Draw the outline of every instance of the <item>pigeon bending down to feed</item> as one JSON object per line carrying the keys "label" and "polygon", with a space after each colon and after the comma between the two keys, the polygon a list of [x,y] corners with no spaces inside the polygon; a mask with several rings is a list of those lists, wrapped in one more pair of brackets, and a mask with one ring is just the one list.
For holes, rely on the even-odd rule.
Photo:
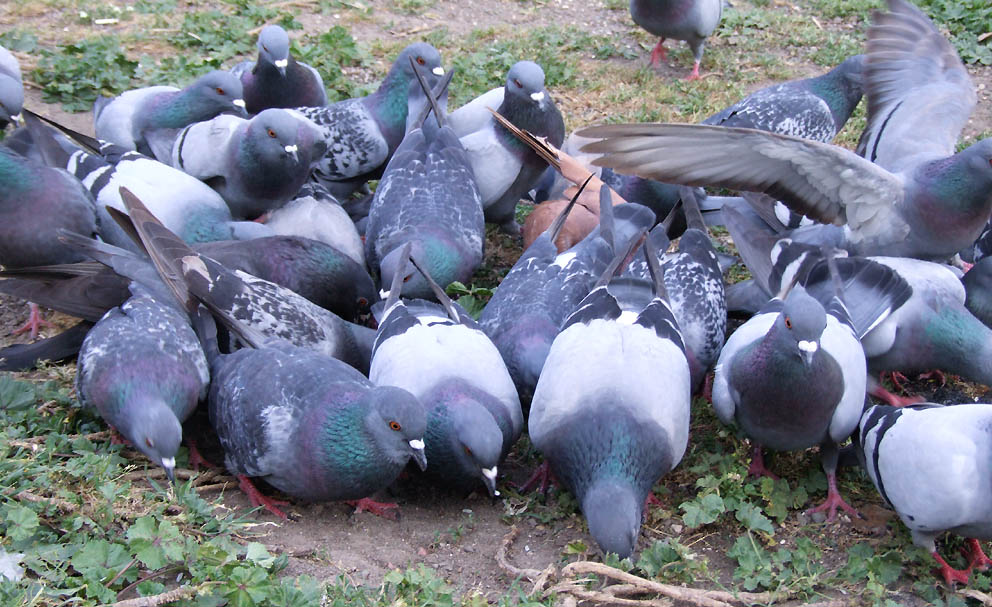
{"label": "pigeon bending down to feed", "polygon": [[254,219],[267,212],[277,209],[295,197],[310,175],[312,161],[323,156],[324,144],[317,126],[295,111],[282,109],[267,109],[248,120],[236,116],[222,115],[208,121],[195,123],[181,130],[171,149],[170,164],[207,184],[219,193],[231,210],[233,216],[240,219]]}
{"label": "pigeon bending down to feed", "polygon": [[624,559],[633,553],[639,533],[644,503],[655,483],[679,463],[687,446],[690,410],[690,376],[681,335],[665,296],[664,281],[654,253],[648,256],[653,282],[630,277],[611,278],[633,247],[621,250],[599,282],[566,321],[552,345],[536,388],[529,415],[529,433],[534,446],[543,453],[553,473],[578,500],[592,536],[604,552],[614,552]]}
{"label": "pigeon bending down to feed", "polygon": [[320,184],[312,181],[305,184],[291,201],[282,207],[270,213],[265,223],[275,234],[299,236],[322,242],[342,252],[361,266],[365,267],[364,245],[354,223],[348,213],[336,199]]}
{"label": "pigeon bending down to feed", "polygon": [[104,420],[156,464],[164,467],[170,480],[174,480],[175,456],[182,438],[182,424],[206,395],[210,379],[206,358],[186,315],[172,304],[165,305],[138,286],[134,295],[118,308],[111,309],[90,329],[79,352],[76,388],[82,405],[96,409]]}
{"label": "pigeon bending down to feed", "polygon": [[246,109],[249,114],[256,114],[268,108],[283,108],[324,106],[328,102],[322,78],[317,70],[307,64],[298,62],[290,52],[290,42],[287,32],[280,25],[270,24],[261,29],[257,43],[258,61],[244,61],[232,68],[231,72],[242,84]]}
{"label": "pigeon bending down to feed", "polygon": [[629,8],[633,21],[649,33],[661,37],[651,54],[650,65],[653,66],[666,59],[665,40],[669,38],[687,41],[694,56],[694,64],[692,72],[686,80],[697,80],[700,76],[699,71],[704,49],[704,41],[716,28],[722,18],[723,0],[630,0]]}
{"label": "pigeon bending down to feed", "polygon": [[[972,569],[986,570],[992,562],[983,552],[979,540],[992,540],[992,491],[987,483],[989,454],[992,450],[992,404],[966,404],[947,406],[928,403],[909,407],[873,406],[863,413],[856,442],[863,465],[881,495],[911,532],[913,543],[929,551],[940,566],[939,573],[949,586],[956,582],[967,585]],[[936,552],[935,540],[946,531],[968,538],[968,567],[963,570],[955,570]]]}
{"label": "pigeon bending down to feed", "polygon": [[0,46],[0,130],[4,129],[9,122],[16,122],[23,107],[24,97],[24,91],[21,73],[18,61],[6,48]]}
{"label": "pigeon bending down to feed", "polygon": [[[400,300],[405,277],[398,273],[391,285],[380,320],[369,377],[376,385],[402,388],[414,394],[427,407],[426,454],[431,463],[428,474],[448,487],[469,492],[483,483],[491,496],[496,497],[497,467],[522,433],[523,415],[516,390],[498,350],[464,309],[451,301],[424,271],[441,304],[420,300]],[[411,244],[405,244],[400,251],[401,256],[411,255]],[[412,261],[419,268],[423,268],[414,255]]]}
{"label": "pigeon bending down to feed", "polygon": [[94,125],[96,138],[116,144],[128,150],[135,150],[151,156],[148,138],[160,138],[171,141],[179,130],[192,123],[211,119],[221,113],[234,112],[244,116],[245,103],[242,97],[242,84],[232,73],[218,70],[208,73],[181,90],[170,86],[155,86],[127,91],[115,98],[98,98],[94,106]]}
{"label": "pigeon bending down to feed", "polygon": [[298,109],[322,130],[326,149],[324,156],[315,163],[315,178],[336,196],[342,198],[351,194],[367,181],[378,177],[405,135],[410,104],[418,105],[423,92],[415,84],[411,62],[428,73],[432,86],[444,73],[439,52],[429,44],[419,42],[407,46],[400,54],[377,90],[366,97],[349,99],[324,107],[302,107]]}
{"label": "pigeon bending down to feed", "polygon": [[924,14],[903,0],[890,0],[888,13],[876,13],[870,30],[864,71],[865,93],[868,104],[868,124],[858,149],[865,157],[836,146],[753,130],[700,125],[644,124],[598,126],[580,131],[581,136],[602,139],[586,146],[584,151],[605,154],[594,162],[643,176],[690,185],[711,185],[768,193],[798,212],[819,221],[843,225],[843,247],[862,255],[878,254],[943,260],[972,244],[987,223],[992,206],[992,138],[982,140],[955,154],[955,144],[977,101],[972,82],[955,51]]}

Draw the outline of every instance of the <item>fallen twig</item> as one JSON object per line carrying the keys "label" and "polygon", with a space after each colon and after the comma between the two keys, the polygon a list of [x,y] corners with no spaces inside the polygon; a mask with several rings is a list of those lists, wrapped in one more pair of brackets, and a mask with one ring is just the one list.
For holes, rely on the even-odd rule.
{"label": "fallen twig", "polygon": [[191,598],[199,593],[199,586],[195,587],[185,586],[160,594],[124,600],[113,603],[106,607],[155,607],[183,599]]}
{"label": "fallen twig", "polygon": [[[12,440],[7,443],[11,446],[31,449],[35,450],[37,446],[43,444],[47,439],[49,435],[40,435],[25,439]],[[107,430],[83,435],[70,435],[65,438],[71,440],[75,440],[81,438],[91,441],[107,439],[111,437],[111,431]]]}
{"label": "fallen twig", "polygon": [[62,514],[69,514],[75,512],[80,508],[76,505],[60,498],[41,496],[28,491],[21,491],[14,496],[17,500],[22,501],[52,505],[56,507]]}
{"label": "fallen twig", "polygon": [[966,588],[959,591],[959,594],[978,601],[984,605],[992,605],[992,596],[977,590],[968,588]]}

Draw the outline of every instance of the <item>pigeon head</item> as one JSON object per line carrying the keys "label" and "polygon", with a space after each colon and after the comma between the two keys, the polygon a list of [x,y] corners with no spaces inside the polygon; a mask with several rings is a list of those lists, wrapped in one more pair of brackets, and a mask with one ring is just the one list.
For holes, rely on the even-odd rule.
{"label": "pigeon head", "polygon": [[544,106],[549,102],[547,94],[544,88],[545,74],[539,65],[531,61],[519,61],[511,67],[508,73],[505,88],[507,98],[513,98],[537,105]]}
{"label": "pigeon head", "polygon": [[308,124],[289,111],[282,109],[267,109],[255,116],[250,122],[247,140],[251,142],[249,153],[257,154],[266,166],[281,166],[292,167],[302,164],[309,166],[313,151],[314,133]]}
{"label": "pigeon head", "polygon": [[366,417],[366,427],[389,460],[397,464],[405,464],[412,456],[421,470],[426,469],[427,463],[424,451],[424,435],[426,428],[426,414],[423,406],[415,396],[401,388],[382,386],[370,391],[368,395],[368,413]]}
{"label": "pigeon head", "polygon": [[844,125],[862,97],[864,89],[864,79],[865,55],[856,55],[848,58],[826,74],[818,78],[811,79],[809,89],[826,102],[830,110],[838,130]]}
{"label": "pigeon head", "polygon": [[[977,178],[976,188],[980,191],[988,192],[992,184],[992,138],[986,138],[970,146],[961,152],[960,154],[966,158],[970,169]],[[990,194],[987,199],[992,202],[992,194]]]}
{"label": "pigeon head", "polygon": [[239,79],[229,72],[225,71],[215,70],[199,78],[191,88],[196,96],[191,109],[196,116],[202,116],[201,120],[209,119],[220,113],[231,112],[241,115],[246,116],[242,85]]}
{"label": "pigeon head", "polygon": [[583,497],[581,507],[591,534],[604,553],[615,553],[621,558],[626,558],[633,553],[639,533],[642,514],[643,497],[639,499],[631,485],[612,479],[602,479],[590,486]]}
{"label": "pigeon head", "polygon": [[[465,280],[469,276],[460,276],[458,267],[460,258],[457,247],[449,241],[438,237],[427,237],[411,243],[410,255],[416,258],[430,274],[438,284],[444,287],[457,280]],[[425,277],[418,271],[408,259],[401,257],[402,241],[398,246],[390,251],[380,263],[380,282],[385,287],[391,284],[397,272],[404,273],[402,291],[404,297],[436,300],[434,293]]]}
{"label": "pigeon head", "polygon": [[416,65],[418,70],[426,77],[429,73],[436,77],[443,76],[445,72],[441,64],[441,57],[437,49],[427,43],[419,42],[410,45],[405,48],[394,63],[392,70],[399,70],[407,79],[416,81],[412,71],[411,58]]}
{"label": "pigeon head", "polygon": [[155,463],[162,466],[170,480],[174,480],[175,456],[182,439],[182,427],[174,412],[164,403],[158,400],[141,398],[130,401],[129,406],[134,410],[130,426],[124,434],[133,444],[140,451]]}
{"label": "pigeon head", "polygon": [[985,257],[976,263],[962,278],[966,293],[965,305],[970,312],[987,326],[992,327],[992,257]]}
{"label": "pigeon head", "polygon": [[281,75],[285,76],[289,58],[289,51],[290,41],[287,33],[281,26],[273,24],[264,27],[259,34],[257,45],[259,54],[258,65],[271,64],[278,70]]}
{"label": "pigeon head", "polygon": [[820,344],[820,338],[826,326],[826,314],[822,305],[801,288],[796,287],[791,290],[786,299],[781,313],[775,323],[776,333],[791,345],[794,344],[795,352],[808,366],[819,350]]}
{"label": "pigeon head", "polygon": [[452,424],[451,442],[449,447],[453,452],[454,459],[462,473],[481,480],[493,498],[497,495],[495,486],[498,464],[502,453],[503,435],[488,409],[474,400],[466,400],[448,409]]}
{"label": "pigeon head", "polygon": [[24,97],[23,87],[21,83],[13,78],[4,74],[0,73],[0,128],[11,122],[15,116],[19,115],[23,107]]}

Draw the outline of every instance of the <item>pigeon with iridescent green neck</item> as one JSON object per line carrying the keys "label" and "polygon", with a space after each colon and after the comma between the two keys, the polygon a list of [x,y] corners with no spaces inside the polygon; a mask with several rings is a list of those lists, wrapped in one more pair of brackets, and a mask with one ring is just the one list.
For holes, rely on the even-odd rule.
{"label": "pigeon with iridescent green neck", "polygon": [[17,59],[5,48],[0,45],[0,130],[4,129],[8,123],[14,121],[23,108],[24,92],[20,68]]}
{"label": "pigeon with iridescent green neck", "polygon": [[290,52],[290,41],[286,30],[276,24],[270,24],[261,29],[257,43],[258,61],[245,61],[232,68],[231,73],[239,79],[243,87],[246,109],[249,114],[256,114],[268,108],[289,108],[305,106],[310,107],[327,105],[327,98],[322,79],[316,69],[295,59]]}

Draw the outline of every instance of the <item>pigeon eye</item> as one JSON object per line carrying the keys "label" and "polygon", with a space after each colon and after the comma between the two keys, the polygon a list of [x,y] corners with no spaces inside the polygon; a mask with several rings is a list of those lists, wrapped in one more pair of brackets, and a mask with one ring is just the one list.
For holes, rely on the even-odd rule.
{"label": "pigeon eye", "polygon": [[270,129],[267,130],[267,134],[268,134],[270,138],[276,138],[277,136],[274,130],[270,128]]}
{"label": "pigeon eye", "polygon": [[408,282],[412,277],[412,273],[411,275],[407,275],[403,280],[404,283]]}
{"label": "pigeon eye", "polygon": [[786,316],[785,321],[785,326],[789,329],[793,328],[792,327],[792,323],[790,318]]}
{"label": "pigeon eye", "polygon": [[420,65],[425,65],[426,62],[425,61],[423,58],[418,56],[416,60],[416,62]]}
{"label": "pigeon eye", "polygon": [[266,46],[264,44],[263,46],[263,51],[268,52],[268,50]]}
{"label": "pigeon eye", "polygon": [[468,446],[464,446],[463,448],[466,455],[471,456],[472,456],[472,452],[470,448]]}
{"label": "pigeon eye", "polygon": [[401,426],[398,422],[394,421],[392,421],[388,423],[391,430],[397,431],[401,430]]}
{"label": "pigeon eye", "polygon": [[522,84],[521,83],[518,79],[514,79],[513,82],[518,88],[523,88]]}
{"label": "pigeon eye", "polygon": [[368,305],[368,301],[366,298],[362,297],[360,299],[359,297],[358,302],[357,302],[360,307],[364,307]]}
{"label": "pigeon eye", "polygon": [[223,89],[224,88],[218,87],[214,90],[220,95],[225,95],[225,90]]}
{"label": "pigeon eye", "polygon": [[147,447],[152,448],[154,447],[154,444],[152,440],[148,437],[146,437],[144,441]]}

